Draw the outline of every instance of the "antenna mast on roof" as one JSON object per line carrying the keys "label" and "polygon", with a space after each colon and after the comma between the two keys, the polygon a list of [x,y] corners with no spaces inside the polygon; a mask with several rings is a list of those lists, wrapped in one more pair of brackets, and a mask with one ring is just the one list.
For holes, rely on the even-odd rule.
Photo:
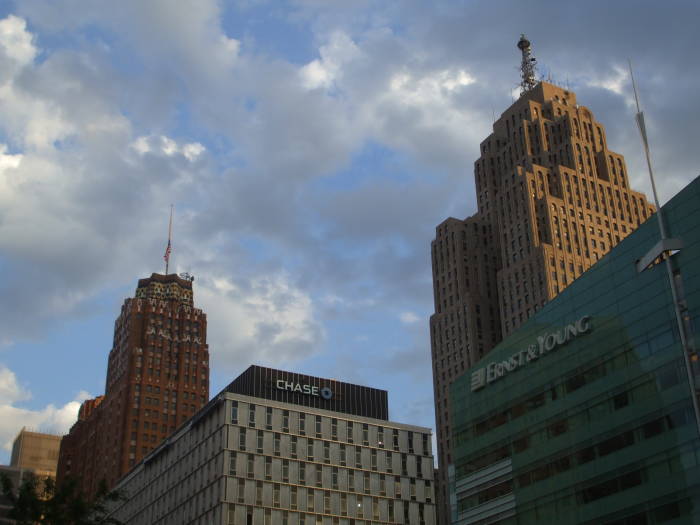
{"label": "antenna mast on roof", "polygon": [[522,95],[534,88],[537,82],[536,79],[536,68],[537,62],[531,52],[531,45],[523,33],[516,46],[521,50],[522,55],[521,68],[521,81],[520,86]]}

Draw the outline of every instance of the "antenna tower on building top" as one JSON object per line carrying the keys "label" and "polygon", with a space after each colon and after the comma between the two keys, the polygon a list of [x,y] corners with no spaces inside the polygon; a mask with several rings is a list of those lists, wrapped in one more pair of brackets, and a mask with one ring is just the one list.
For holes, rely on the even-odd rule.
{"label": "antenna tower on building top", "polygon": [[531,53],[531,45],[523,33],[516,46],[521,50],[522,55],[521,70],[521,81],[520,85],[521,89],[521,95],[524,94],[534,88],[537,82],[536,79],[536,69],[537,61]]}

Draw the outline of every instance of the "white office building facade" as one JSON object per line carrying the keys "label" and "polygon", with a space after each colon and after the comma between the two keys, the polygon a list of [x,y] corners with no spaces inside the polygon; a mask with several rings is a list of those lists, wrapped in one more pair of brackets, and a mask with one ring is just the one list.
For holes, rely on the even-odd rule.
{"label": "white office building facade", "polygon": [[118,484],[128,498],[116,506],[112,515],[126,524],[316,525],[435,524],[435,505],[431,429],[391,422],[384,418],[388,412],[386,392],[340,382],[252,366],[127,475]]}

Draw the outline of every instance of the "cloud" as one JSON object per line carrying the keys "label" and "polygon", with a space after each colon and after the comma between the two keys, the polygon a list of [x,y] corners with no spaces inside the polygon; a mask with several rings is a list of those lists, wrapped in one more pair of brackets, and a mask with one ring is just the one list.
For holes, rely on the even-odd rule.
{"label": "cloud", "polygon": [[208,342],[215,356],[215,366],[235,369],[243,363],[256,363],[279,366],[304,359],[319,351],[324,335],[323,327],[315,320],[312,301],[308,295],[293,285],[285,275],[279,274],[265,277],[255,277],[246,281],[239,279],[235,281],[229,277],[214,278],[206,277],[198,282],[196,293],[198,302],[208,314]]}
{"label": "cloud", "polygon": [[338,31],[332,33],[328,40],[328,42],[319,48],[320,59],[316,59],[302,67],[300,73],[304,85],[307,89],[326,88],[331,88],[339,78],[343,71],[343,65],[348,62],[361,58],[361,53],[358,47],[344,32]]}
{"label": "cloud", "polygon": [[0,47],[3,51],[3,55],[21,66],[32,62],[37,55],[37,49],[34,45],[32,36],[26,29],[26,20],[13,15],[9,15],[8,17],[0,21]]}
{"label": "cloud", "polygon": [[181,155],[191,162],[197,159],[206,149],[203,145],[198,142],[179,144],[176,141],[169,137],[161,135],[157,137],[151,136],[141,136],[131,143],[132,148],[141,155],[149,153],[160,154],[167,156]]}
{"label": "cloud", "polygon": [[399,316],[400,321],[404,324],[412,324],[417,322],[421,320],[422,318],[412,312],[408,311],[406,312],[402,312]]}
{"label": "cloud", "polygon": [[65,434],[76,420],[81,402],[91,397],[88,393],[83,391],[79,392],[72,401],[58,407],[53,404],[47,405],[43,408],[36,410],[19,407],[15,404],[31,399],[31,393],[20,386],[14,373],[4,365],[0,364],[0,443],[5,451],[10,451],[14,440],[19,431],[24,427],[38,431],[59,434]]}

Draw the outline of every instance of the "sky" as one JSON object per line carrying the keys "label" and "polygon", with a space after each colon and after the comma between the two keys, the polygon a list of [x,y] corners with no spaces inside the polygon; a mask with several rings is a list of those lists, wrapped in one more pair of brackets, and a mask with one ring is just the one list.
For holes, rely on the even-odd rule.
{"label": "sky", "polygon": [[428,319],[433,310],[429,249],[435,226],[449,216],[464,218],[476,212],[472,166],[494,121],[517,97],[520,33],[531,40],[541,76],[571,88],[607,129],[609,147],[625,155],[632,186],[651,195],[638,133],[627,62],[632,61],[647,124],[660,199],[663,203],[700,173],[700,64],[696,49],[700,3],[694,0],[557,2],[546,0],[439,1],[405,0],[177,0],[0,0],[0,463],[8,463],[11,442],[22,427],[63,434],[75,420],[81,400],[103,393],[114,321],[125,298],[133,295],[138,279],[163,270],[170,204],[174,204],[172,270],[194,274],[195,303],[207,313],[212,396],[253,363],[387,389],[391,420],[434,427]]}

